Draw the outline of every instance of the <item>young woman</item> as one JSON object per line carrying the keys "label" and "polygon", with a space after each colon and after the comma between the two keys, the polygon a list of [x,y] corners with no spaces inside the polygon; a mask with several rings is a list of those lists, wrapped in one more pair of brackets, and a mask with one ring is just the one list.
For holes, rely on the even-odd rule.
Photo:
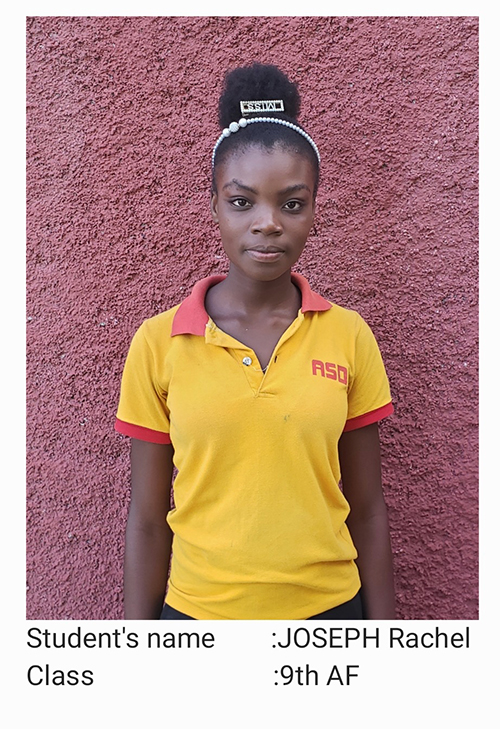
{"label": "young woman", "polygon": [[[381,488],[378,421],[392,412],[389,384],[374,336],[359,315],[330,302],[311,290],[305,278],[290,271],[301,255],[313,222],[320,158],[316,145],[297,122],[300,100],[296,87],[277,67],[254,64],[228,73],[219,105],[219,120],[224,130],[214,148],[211,209],[229,262],[228,275],[203,278],[180,305],[143,323],[134,337],[125,366],[116,429],[131,436],[132,495],[126,535],[125,580],[125,617],[131,619],[370,619],[389,619],[395,616],[387,515]],[[170,510],[170,492],[174,463],[178,470],[174,485],[174,508]]]}

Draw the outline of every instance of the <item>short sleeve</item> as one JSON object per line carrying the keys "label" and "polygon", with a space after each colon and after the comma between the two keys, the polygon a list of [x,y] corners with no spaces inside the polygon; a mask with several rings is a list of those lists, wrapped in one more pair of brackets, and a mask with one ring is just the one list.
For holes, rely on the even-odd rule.
{"label": "short sleeve", "polygon": [[394,409],[391,401],[390,386],[377,342],[371,330],[365,321],[359,316],[359,327],[356,335],[353,368],[350,385],[348,391],[348,408],[347,419],[344,431],[353,430],[374,423],[391,414]]}
{"label": "short sleeve", "polygon": [[147,339],[144,323],[136,333],[132,341],[127,357],[122,377],[120,397],[115,425],[115,429],[119,432],[137,439],[162,444],[171,443],[169,433],[170,429],[169,412],[166,403],[167,392],[158,384],[158,364],[155,360],[154,353]]}

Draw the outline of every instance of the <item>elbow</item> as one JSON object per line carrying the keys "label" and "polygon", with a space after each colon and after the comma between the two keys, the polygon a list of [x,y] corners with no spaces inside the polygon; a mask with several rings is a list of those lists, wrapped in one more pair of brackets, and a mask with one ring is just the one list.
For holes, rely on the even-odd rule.
{"label": "elbow", "polygon": [[156,535],[161,535],[170,532],[170,528],[167,521],[167,513],[162,515],[145,513],[135,508],[131,505],[127,521],[126,530],[127,535],[134,533],[152,537]]}
{"label": "elbow", "polygon": [[362,504],[358,504],[351,506],[351,510],[347,519],[348,526],[353,524],[369,526],[372,525],[388,525],[388,517],[387,508],[383,496],[377,500]]}

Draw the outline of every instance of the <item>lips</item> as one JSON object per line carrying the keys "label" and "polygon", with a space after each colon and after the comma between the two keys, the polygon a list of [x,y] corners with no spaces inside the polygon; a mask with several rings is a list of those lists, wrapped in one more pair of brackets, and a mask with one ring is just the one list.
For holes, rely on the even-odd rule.
{"label": "lips", "polygon": [[272,253],[283,252],[283,249],[273,246],[258,246],[247,249],[248,250],[255,251],[265,253]]}
{"label": "lips", "polygon": [[283,249],[278,248],[273,246],[265,247],[261,247],[259,246],[246,249],[247,254],[253,259],[257,261],[264,262],[273,262],[278,260],[284,253]]}

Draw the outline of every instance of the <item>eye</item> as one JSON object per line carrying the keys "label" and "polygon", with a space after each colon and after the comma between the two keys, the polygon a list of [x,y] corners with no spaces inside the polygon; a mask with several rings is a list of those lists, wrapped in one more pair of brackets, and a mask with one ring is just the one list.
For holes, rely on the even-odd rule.
{"label": "eye", "polygon": [[285,209],[291,212],[297,212],[302,209],[303,205],[304,204],[300,201],[296,200],[291,200],[287,202],[286,202],[284,206]]}
{"label": "eye", "polygon": [[245,209],[249,207],[250,207],[250,205],[249,201],[244,198],[235,198],[230,201],[230,204],[235,207],[239,209]]}

